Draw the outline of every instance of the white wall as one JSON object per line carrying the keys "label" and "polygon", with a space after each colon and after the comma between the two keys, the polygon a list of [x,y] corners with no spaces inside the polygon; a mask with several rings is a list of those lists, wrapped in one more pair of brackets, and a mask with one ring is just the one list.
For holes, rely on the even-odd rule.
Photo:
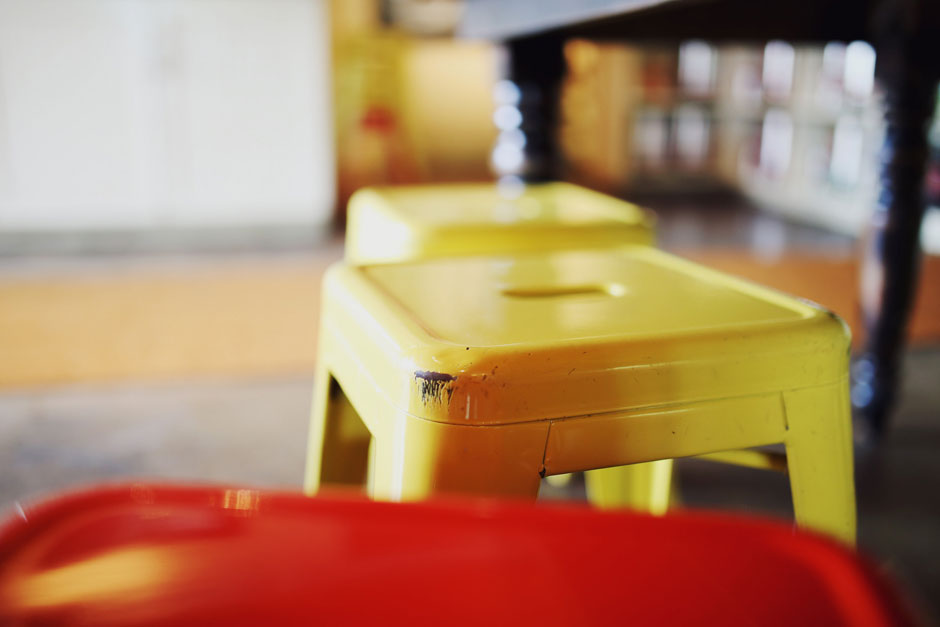
{"label": "white wall", "polygon": [[151,228],[325,223],[331,214],[334,197],[332,135],[329,106],[326,0],[0,0],[0,231]]}

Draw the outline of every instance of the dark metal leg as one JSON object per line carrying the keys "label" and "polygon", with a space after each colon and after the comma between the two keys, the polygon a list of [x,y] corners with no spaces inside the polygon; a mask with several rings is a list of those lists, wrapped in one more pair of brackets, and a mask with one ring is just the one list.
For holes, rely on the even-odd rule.
{"label": "dark metal leg", "polygon": [[867,332],[865,349],[853,368],[852,399],[858,421],[860,439],[877,438],[884,433],[898,391],[907,323],[915,294],[921,254],[919,242],[920,228],[925,209],[924,180],[928,152],[927,127],[935,108],[937,84],[936,74],[931,67],[937,60],[926,55],[924,42],[918,43],[917,25],[907,15],[886,17],[892,25],[878,50],[879,78],[884,91],[885,121],[886,125],[880,176],[882,188],[864,251],[861,276],[861,304],[863,320]]}
{"label": "dark metal leg", "polygon": [[[556,138],[560,87],[564,74],[563,41],[556,37],[533,37],[508,42],[505,47],[506,59],[506,78],[518,87],[519,99],[516,105],[523,118],[518,128],[523,134],[523,139],[510,130],[501,132],[497,145],[497,151],[503,142],[517,146],[521,138],[524,142],[522,148],[524,163],[518,173],[524,180],[534,182],[558,179],[560,158]],[[498,174],[500,169],[496,163]]]}

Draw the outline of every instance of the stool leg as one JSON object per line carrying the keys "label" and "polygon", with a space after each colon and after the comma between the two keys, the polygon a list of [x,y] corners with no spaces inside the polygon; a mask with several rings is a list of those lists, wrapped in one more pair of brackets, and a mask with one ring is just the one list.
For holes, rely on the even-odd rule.
{"label": "stool leg", "polygon": [[593,470],[586,473],[586,484],[588,500],[596,506],[603,508],[613,508],[624,507],[654,514],[663,514],[668,510],[672,492],[673,460],[667,459],[650,462]]}
{"label": "stool leg", "polygon": [[315,381],[308,443],[304,485],[305,494],[314,495],[322,483],[353,485],[362,486],[365,482],[368,464],[371,435],[327,368],[318,366]]}
{"label": "stool leg", "polygon": [[853,466],[853,448],[849,397],[847,383],[784,393],[784,399],[787,422],[786,445],[787,459],[795,517],[798,524],[837,537],[850,544],[854,544],[856,535],[856,511]]}
{"label": "stool leg", "polygon": [[375,433],[374,454],[370,470],[370,482],[373,497],[382,500],[416,500],[439,494],[457,493],[535,499],[538,493],[549,424],[532,423],[489,427],[452,425],[432,422],[401,413],[388,423],[388,430]]}

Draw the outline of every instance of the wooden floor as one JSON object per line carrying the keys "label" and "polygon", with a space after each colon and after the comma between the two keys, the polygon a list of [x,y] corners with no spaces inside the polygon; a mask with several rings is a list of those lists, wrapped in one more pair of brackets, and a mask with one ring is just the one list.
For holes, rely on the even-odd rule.
{"label": "wooden floor", "polygon": [[[242,257],[215,257],[168,261],[163,258],[129,262],[120,258],[75,266],[55,264],[37,268],[0,268],[0,388],[98,381],[182,379],[194,376],[225,376],[280,375],[312,371],[315,356],[320,280],[327,265],[341,256],[341,247],[336,243],[314,253]],[[857,269],[853,257],[791,252],[770,260],[744,249],[693,249],[678,252],[704,264],[821,303],[847,319],[856,337],[861,337],[857,307]],[[921,289],[911,332],[915,343],[940,342],[940,290]],[[940,285],[940,258],[927,259],[921,285]]]}

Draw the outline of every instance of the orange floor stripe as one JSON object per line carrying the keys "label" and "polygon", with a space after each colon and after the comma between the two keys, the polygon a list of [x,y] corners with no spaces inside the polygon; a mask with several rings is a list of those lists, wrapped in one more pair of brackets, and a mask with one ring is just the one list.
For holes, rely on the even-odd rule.
{"label": "orange floor stripe", "polygon": [[0,386],[8,387],[83,381],[166,378],[183,378],[195,375],[263,375],[311,370],[314,364],[320,281],[323,270],[321,266],[300,264],[238,269],[230,268],[186,274],[128,276],[115,278],[69,278],[7,282],[0,284]]}
{"label": "orange floor stripe", "polygon": [[[188,272],[151,270],[126,271],[118,275],[83,274],[72,276],[0,279],[0,388],[94,381],[181,378],[196,376],[271,375],[312,371],[315,356],[320,277],[329,259],[305,258],[286,261],[205,267]],[[792,255],[773,261],[763,261],[744,251],[698,251],[685,254],[703,263],[819,302],[843,316],[860,336],[856,303],[856,265],[854,260]],[[940,290],[922,288],[911,332],[915,342],[940,342]],[[928,259],[920,281],[923,288],[940,284],[940,258]]]}
{"label": "orange floor stripe", "polygon": [[[836,312],[849,323],[856,346],[864,337],[858,302],[858,262],[852,258],[832,258],[818,255],[788,254],[780,258],[769,260],[762,259],[746,251],[718,251],[704,250],[687,253],[683,255],[712,267],[817,302]],[[940,342],[940,277],[940,257],[925,257],[919,281],[919,289],[909,332],[910,340],[915,343]]]}

